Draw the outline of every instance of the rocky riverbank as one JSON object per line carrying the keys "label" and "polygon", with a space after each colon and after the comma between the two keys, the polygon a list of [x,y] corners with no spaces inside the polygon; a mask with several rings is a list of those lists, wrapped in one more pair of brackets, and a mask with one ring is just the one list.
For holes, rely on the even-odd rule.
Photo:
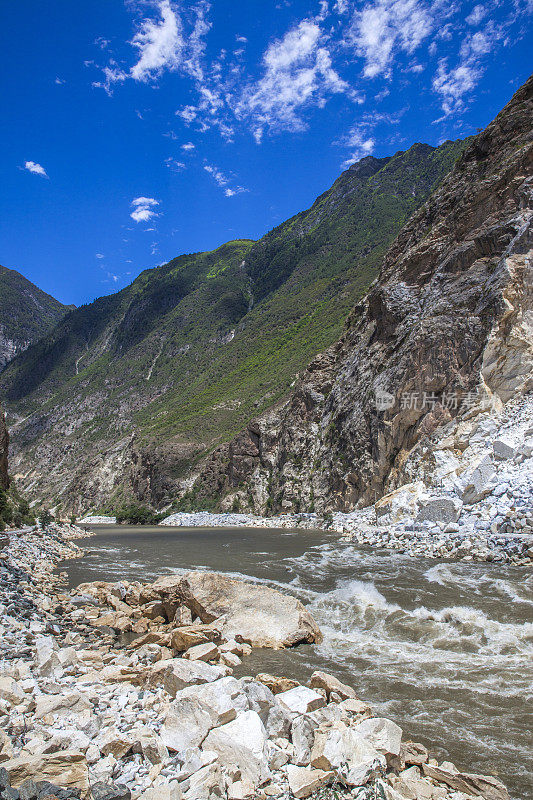
{"label": "rocky riverbank", "polygon": [[174,526],[312,528],[338,531],[344,538],[364,546],[388,548],[416,557],[488,561],[526,565],[533,563],[533,396],[527,395],[510,401],[500,408],[488,407],[481,411],[479,401],[471,412],[443,426],[433,438],[427,438],[411,452],[402,466],[402,480],[398,479],[399,486],[374,504],[349,513],[315,514],[288,514],[265,518],[246,514],[179,513],[168,516],[161,524]]}
{"label": "rocky riverbank", "polygon": [[323,673],[315,673],[307,687],[289,679],[265,675],[235,680],[231,671],[256,645],[280,647],[320,639],[318,626],[300,603],[275,591],[206,572],[166,578],[152,583],[87,584],[67,594],[52,569],[60,560],[80,553],[71,538],[81,536],[79,529],[53,526],[45,532],[26,530],[12,533],[4,544],[0,564],[1,639],[0,652],[0,794],[2,800],[34,800],[53,796],[63,800],[91,794],[94,800],[210,800],[220,798],[356,797],[362,799],[401,800],[405,798],[507,800],[507,792],[498,779],[464,773],[451,763],[436,763],[422,745],[407,741],[396,723],[373,715],[371,705],[358,698],[354,689]]}

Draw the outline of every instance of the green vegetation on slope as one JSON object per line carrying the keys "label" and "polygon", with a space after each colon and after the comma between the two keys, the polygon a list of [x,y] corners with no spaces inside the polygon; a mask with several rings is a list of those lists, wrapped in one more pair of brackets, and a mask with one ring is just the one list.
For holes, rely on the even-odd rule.
{"label": "green vegetation on slope", "polygon": [[134,482],[125,474],[119,477],[108,500],[122,506],[134,498],[155,504],[171,500],[196,461],[222,441],[227,441],[252,417],[285,396],[297,372],[317,353],[338,339],[346,316],[376,276],[385,251],[406,220],[447,173],[464,148],[464,142],[446,142],[437,149],[421,144],[385,160],[369,157],[350,168],[309,209],[274,229],[256,244],[247,240],[230,242],[211,252],[180,256],[162,267],[145,271],[125,290],[69,313],[50,334],[8,366],[0,381],[11,411],[31,419],[14,432],[13,442],[24,463],[37,462],[41,474],[35,486],[45,497],[64,490],[66,475],[90,473],[89,463],[123,440],[125,447],[134,434],[136,451],[147,455],[149,478]]}
{"label": "green vegetation on slope", "polygon": [[[38,288],[16,271],[0,266],[0,337],[15,343],[19,347],[25,346],[30,342],[35,342],[51,329],[71,308],[64,305]],[[5,364],[0,351],[0,368]]]}

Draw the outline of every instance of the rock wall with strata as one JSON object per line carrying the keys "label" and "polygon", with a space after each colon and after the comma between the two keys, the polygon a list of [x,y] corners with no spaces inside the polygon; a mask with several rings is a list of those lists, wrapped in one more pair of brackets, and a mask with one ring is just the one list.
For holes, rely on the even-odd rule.
{"label": "rock wall with strata", "polygon": [[504,402],[514,395],[531,391],[533,384],[532,240],[533,136],[533,81],[531,77],[490,125],[473,140],[443,184],[407,224],[386,254],[379,278],[351,314],[341,340],[310,364],[287,401],[249,424],[231,443],[218,449],[203,468],[195,486],[196,502],[201,505],[203,497],[224,497],[223,507],[253,508],[257,512],[347,510],[373,501],[401,481],[402,466],[413,446],[458,414],[468,400],[491,397]]}

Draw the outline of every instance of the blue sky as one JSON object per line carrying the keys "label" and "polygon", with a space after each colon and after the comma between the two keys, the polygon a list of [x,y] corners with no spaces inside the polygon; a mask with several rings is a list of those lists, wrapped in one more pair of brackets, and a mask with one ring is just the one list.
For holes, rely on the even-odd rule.
{"label": "blue sky", "polygon": [[496,0],[457,2],[446,0],[280,0],[220,0],[191,2],[168,0],[56,0],[52,3],[21,0],[3,4],[0,55],[3,94],[0,163],[2,177],[0,263],[18,270],[63,302],[80,304],[126,286],[142,269],[160,264],[181,253],[213,248],[231,238],[255,238],[314,201],[350,162],[369,154],[387,155],[421,140],[432,144],[473,133],[493,118],[531,71],[533,0]]}

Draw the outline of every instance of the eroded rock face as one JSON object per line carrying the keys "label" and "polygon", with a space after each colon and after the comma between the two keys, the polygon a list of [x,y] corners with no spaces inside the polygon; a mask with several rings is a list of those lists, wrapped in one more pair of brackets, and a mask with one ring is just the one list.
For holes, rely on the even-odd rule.
{"label": "eroded rock face", "polygon": [[358,503],[369,503],[400,483],[402,464],[415,443],[455,416],[468,394],[480,386],[487,397],[506,402],[511,396],[529,391],[533,386],[532,255],[533,79],[529,79],[487,129],[475,138],[440,187],[406,225],[386,255],[380,275],[364,300],[353,309],[341,341],[310,363],[287,402],[254,421],[229,444],[215,452],[196,484],[200,494],[226,493],[228,506],[236,497],[244,508],[252,503],[257,512],[348,510]]}
{"label": "eroded rock face", "polygon": [[0,407],[0,487],[6,489],[8,485],[8,446],[9,440],[4,414]]}

